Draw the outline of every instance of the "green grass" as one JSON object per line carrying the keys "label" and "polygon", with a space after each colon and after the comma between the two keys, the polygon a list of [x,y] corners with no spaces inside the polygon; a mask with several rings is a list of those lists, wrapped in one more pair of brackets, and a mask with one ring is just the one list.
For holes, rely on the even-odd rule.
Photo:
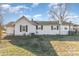
{"label": "green grass", "polygon": [[[53,56],[58,54],[56,54],[55,50],[54,49],[52,46],[50,42],[50,39],[52,39],[52,36],[50,36],[50,38],[49,38],[49,36],[31,36],[32,37],[28,36],[26,37],[26,36],[8,36],[8,37],[4,38],[9,41],[5,41],[8,44],[7,47],[3,48],[0,49],[0,55],[23,55],[24,56],[25,55],[25,56],[37,55],[37,56]],[[6,45],[6,44],[3,44],[3,45]],[[4,41],[4,40],[3,40]]]}
{"label": "green grass", "polygon": [[63,36],[53,35],[55,36],[49,35],[44,35],[42,36],[8,36],[5,38],[4,39],[6,40],[2,40],[2,43],[0,43],[0,46],[2,46],[0,49],[0,55],[2,55],[7,56],[5,55],[10,56],[8,55],[13,56],[17,56],[15,55],[22,56],[36,56],[34,55],[39,56],[57,56],[57,53],[54,49],[54,48],[50,42],[53,41],[63,41],[64,39],[68,40],[69,39],[73,39],[71,38],[78,37],[79,39],[78,35],[76,36],[77,35],[71,36],[69,36],[65,35],[67,36]]}
{"label": "green grass", "polygon": [[1,40],[2,42],[1,41],[0,45],[6,46],[2,48],[0,48],[0,56],[15,56],[20,55],[18,56],[23,56],[28,55],[26,56],[31,55],[29,56],[33,55],[35,54],[33,54],[29,51],[17,46],[12,44],[6,40]]}

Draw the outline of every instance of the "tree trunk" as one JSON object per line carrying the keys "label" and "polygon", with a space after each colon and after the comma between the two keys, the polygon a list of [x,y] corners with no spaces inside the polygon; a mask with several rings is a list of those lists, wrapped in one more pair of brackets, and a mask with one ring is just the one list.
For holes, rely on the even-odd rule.
{"label": "tree trunk", "polygon": [[0,41],[2,38],[2,27],[0,23]]}
{"label": "tree trunk", "polygon": [[62,33],[61,29],[62,30],[61,26],[62,28],[62,20],[59,20],[59,35],[61,35],[61,31]]}
{"label": "tree trunk", "polygon": [[69,35],[71,35],[71,22],[70,20],[69,29]]}
{"label": "tree trunk", "polygon": [[59,28],[59,35],[63,35],[60,33],[62,32],[61,29],[62,31],[61,27],[62,25],[60,23]]}

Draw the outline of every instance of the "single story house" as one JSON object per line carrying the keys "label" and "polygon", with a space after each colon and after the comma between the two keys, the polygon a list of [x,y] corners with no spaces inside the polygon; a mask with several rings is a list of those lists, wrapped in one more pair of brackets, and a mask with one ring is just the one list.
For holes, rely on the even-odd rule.
{"label": "single story house", "polygon": [[[20,18],[15,22],[11,22],[7,24],[6,25],[6,33],[9,35],[14,35],[12,34],[17,35],[28,35],[32,34],[39,35],[55,35],[59,34],[59,30],[60,32],[59,27],[59,22],[57,21],[35,21],[31,20],[31,22],[27,17],[23,16]],[[62,30],[61,34],[63,35],[67,35],[70,29],[71,31],[78,30],[79,28],[79,26],[72,23],[70,24],[69,22],[63,21],[62,25],[61,29],[62,27],[61,32]]]}

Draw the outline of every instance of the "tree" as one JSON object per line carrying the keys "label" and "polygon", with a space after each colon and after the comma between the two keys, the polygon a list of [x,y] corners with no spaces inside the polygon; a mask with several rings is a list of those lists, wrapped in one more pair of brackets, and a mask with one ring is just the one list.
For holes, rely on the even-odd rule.
{"label": "tree", "polygon": [[0,3],[0,39],[2,39],[2,34],[3,28],[2,24],[3,26],[3,17],[1,5]]}
{"label": "tree", "polygon": [[69,35],[71,35],[71,20],[69,23]]}
{"label": "tree", "polygon": [[0,40],[2,37],[2,29],[3,31],[2,22],[3,24],[2,19],[2,15],[0,15]]}
{"label": "tree", "polygon": [[55,6],[51,6],[51,8],[49,10],[49,14],[52,19],[60,21],[59,22],[58,26],[59,24],[59,35],[62,35],[61,29],[63,21],[65,21],[69,19],[70,19],[69,16],[67,5],[68,4],[60,3]]}

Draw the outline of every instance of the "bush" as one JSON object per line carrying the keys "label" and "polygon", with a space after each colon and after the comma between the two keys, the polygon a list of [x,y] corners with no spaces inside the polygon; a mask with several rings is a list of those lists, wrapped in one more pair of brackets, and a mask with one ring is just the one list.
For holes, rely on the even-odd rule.
{"label": "bush", "polygon": [[39,39],[37,40],[41,41],[45,40],[44,37],[39,37]]}
{"label": "bush", "polygon": [[74,35],[76,33],[74,31],[70,31],[69,30],[68,35]]}
{"label": "bush", "polygon": [[33,48],[39,48],[39,43],[34,43],[30,46]]}

